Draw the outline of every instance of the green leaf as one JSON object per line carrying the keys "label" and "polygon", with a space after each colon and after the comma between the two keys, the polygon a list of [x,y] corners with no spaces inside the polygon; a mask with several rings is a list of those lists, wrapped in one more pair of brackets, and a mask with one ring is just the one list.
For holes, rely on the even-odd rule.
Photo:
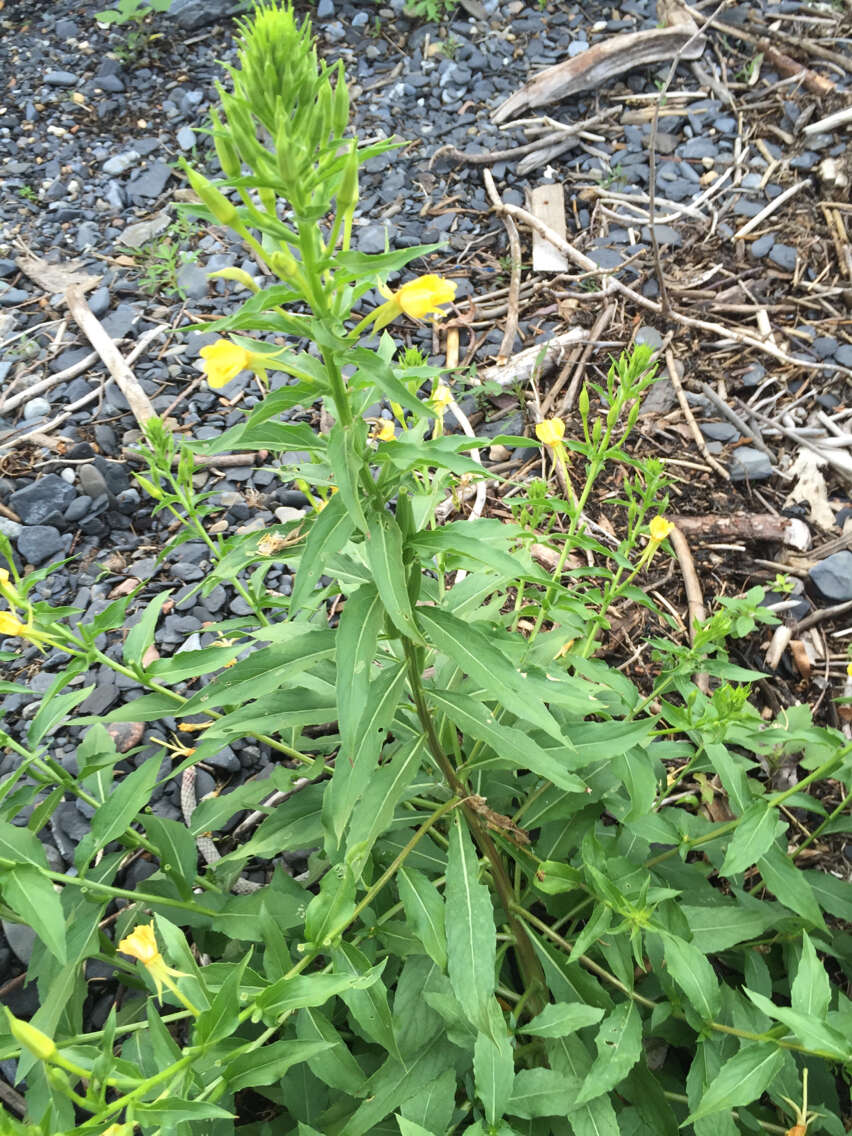
{"label": "green leaf", "polygon": [[65,920],[60,897],[53,885],[37,868],[27,865],[19,865],[0,874],[0,886],[4,901],[21,920],[24,925],[31,927],[61,965],[67,962]]}
{"label": "green leaf", "polygon": [[300,1039],[311,1041],[324,1041],[332,1046],[327,1052],[318,1053],[312,1058],[310,1066],[312,1072],[321,1080],[335,1090],[353,1096],[361,1096],[366,1083],[366,1077],[355,1058],[349,1050],[340,1034],[325,1015],[315,1008],[306,1008],[298,1012],[296,1019],[296,1032]]}
{"label": "green leaf", "polygon": [[[573,1107],[567,1111],[567,1116],[575,1136],[621,1136],[618,1120],[608,1095],[604,1094],[578,1107]],[[578,1085],[589,1070],[591,1061],[587,1048],[578,1036],[570,1036],[546,1042],[548,1057],[552,1068],[559,1073],[568,1084],[574,1086],[575,1096]],[[553,1120],[554,1132],[564,1133],[564,1124]]]}
{"label": "green leaf", "polygon": [[819,907],[812,891],[802,872],[797,869],[781,849],[776,846],[758,860],[758,867],[767,887],[785,907],[796,912],[817,927],[824,927],[824,922]]}
{"label": "green leaf", "polygon": [[155,754],[145,760],[143,764],[114,786],[112,794],[105,803],[98,808],[92,820],[90,833],[79,843],[75,860],[78,865],[88,862],[92,855],[123,834],[149,800],[162,762],[162,754]]}
{"label": "green leaf", "polygon": [[22,864],[27,864],[40,869],[48,870],[48,865],[43,846],[34,834],[27,829],[15,826],[4,820],[0,820],[0,861],[6,861],[10,867],[16,867]]}
{"label": "green leaf", "polygon": [[802,951],[794,980],[791,986],[791,1006],[795,1011],[820,1018],[824,1016],[828,1009],[831,997],[831,990],[829,980],[825,970],[818,958],[812,942],[807,933],[803,932]]}
{"label": "green leaf", "polygon": [[779,919],[778,910],[773,911],[770,905],[766,904],[753,908],[745,908],[733,903],[721,903],[711,906],[682,905],[680,909],[686,918],[693,936],[692,944],[707,955],[726,950],[735,945],[761,935]]}
{"label": "green leaf", "polygon": [[813,1015],[790,1008],[777,1006],[766,996],[747,988],[743,988],[745,993],[758,1008],[772,1019],[781,1022],[806,1048],[828,1055],[831,1060],[848,1061],[850,1050],[849,1040],[829,1026],[821,1019]]}
{"label": "green leaf", "polygon": [[595,1040],[598,1056],[587,1073],[575,1102],[577,1106],[590,1101],[614,1088],[625,1078],[641,1056],[642,1025],[640,1016],[633,1001],[625,1001],[617,1006],[601,1025]]}
{"label": "green leaf", "polygon": [[[361,500],[362,490],[359,479],[362,462],[355,450],[355,431],[359,426],[345,427],[338,423],[331,430],[328,437],[328,457],[341,498],[350,518],[361,532],[367,532],[368,527]],[[360,422],[360,428],[366,429],[366,425]]]}
{"label": "green leaf", "polygon": [[473,1062],[475,1089],[484,1109],[487,1123],[493,1126],[503,1116],[512,1095],[514,1076],[514,1061],[512,1047],[496,1005],[492,1002],[496,1012],[492,1016],[499,1019],[492,1024],[491,1036],[479,1031],[474,1047]]}
{"label": "green leaf", "polygon": [[294,613],[305,604],[331,558],[343,548],[354,531],[355,525],[349,515],[339,492],[330,498],[311,526],[295,578],[291,599],[290,612]]}
{"label": "green leaf", "polygon": [[298,975],[277,980],[257,997],[257,1005],[271,1017],[278,1017],[289,1011],[311,1007],[320,1007],[331,998],[352,987],[365,987],[376,981],[381,973],[383,967],[375,967],[355,978],[349,975],[327,974]]}
{"label": "green leaf", "polygon": [[666,964],[671,976],[684,993],[690,1004],[704,1022],[712,1020],[719,1014],[721,1006],[721,996],[717,979],[712,966],[704,954],[690,942],[666,934],[663,939]]}
{"label": "green leaf", "polygon": [[523,721],[535,724],[562,743],[566,743],[561,728],[541,701],[531,693],[531,685],[499,649],[494,641],[472,624],[466,623],[440,608],[419,606],[417,610],[418,621],[433,644],[489,692],[489,696]]}
{"label": "green leaf", "polygon": [[726,851],[725,858],[719,870],[720,874],[729,877],[744,871],[758,861],[784,832],[787,827],[779,817],[776,809],[770,806],[764,801],[757,801],[747,809],[742,816]]}
{"label": "green leaf", "polygon": [[339,1132],[339,1136],[363,1136],[374,1131],[381,1120],[420,1091],[426,1085],[434,1081],[453,1059],[445,1038],[437,1033],[403,1064],[390,1056],[367,1083],[367,1097]]}
{"label": "green leaf", "polygon": [[501,577],[516,578],[522,576],[537,579],[547,579],[543,571],[536,566],[527,552],[520,548],[508,551],[513,537],[516,541],[521,532],[520,527],[490,518],[478,518],[474,520],[455,521],[442,525],[438,528],[419,532],[409,543],[422,559],[430,559],[440,552],[452,553],[469,562],[467,566],[484,565],[494,569]]}
{"label": "green leaf", "polygon": [[[375,1042],[390,1054],[399,1058],[391,1013],[384,983],[379,980],[364,989],[355,987],[341,991],[340,995],[358,1026],[369,1039]],[[370,964],[366,955],[353,945],[343,942],[332,954],[335,972],[355,977],[368,971]]]}
{"label": "green leaf", "polygon": [[726,1061],[704,1093],[696,1110],[687,1118],[687,1122],[692,1122],[720,1111],[746,1105],[757,1099],[770,1084],[784,1063],[785,1053],[770,1042],[747,1043],[738,1053]]}
{"label": "green leaf", "polygon": [[[503,724],[497,721],[493,712],[482,703],[467,695],[455,692],[429,689],[428,699],[445,713],[462,732],[489,746],[497,756],[497,761],[488,761],[489,766],[497,765],[520,770],[529,770],[567,792],[585,793],[586,785],[579,777],[565,769],[558,757],[539,746],[526,732]],[[566,753],[573,751],[570,742],[564,741]]]}
{"label": "green leaf", "polygon": [[597,1007],[576,1003],[558,1002],[547,1006],[531,1021],[519,1027],[519,1032],[547,1038],[554,1038],[566,1036],[597,1022],[604,1016],[604,1011]]}
{"label": "green leaf", "polygon": [[122,654],[123,661],[126,666],[142,668],[142,660],[146,651],[150,647],[154,640],[156,626],[164,604],[172,594],[170,588],[159,592],[156,596],[145,608],[141,617],[130,629],[124,642]]}
{"label": "green leaf", "polygon": [[432,1130],[424,1128],[420,1125],[412,1121],[406,1119],[398,1114],[396,1118],[400,1133],[400,1136],[437,1136]]}
{"label": "green leaf", "polygon": [[319,949],[331,946],[350,920],[354,909],[355,882],[348,865],[337,865],[325,874],[320,884],[320,889],[307,906],[305,918],[305,935],[307,940]]}
{"label": "green leaf", "polygon": [[402,636],[424,646],[425,643],[415,621],[407,586],[407,573],[403,558],[403,537],[396,520],[386,511],[371,513],[368,523],[367,538],[364,545],[364,551],[383,605],[388,616]]}
{"label": "green leaf", "polygon": [[491,1033],[488,1006],[494,991],[496,950],[494,919],[489,889],[479,881],[479,867],[477,857],[465,823],[457,811],[451,823],[445,888],[446,904],[445,924],[446,928],[448,972],[453,991],[470,1022],[486,1033]]}
{"label": "green leaf", "polygon": [[415,736],[406,743],[399,745],[389,760],[384,762],[373,774],[357,808],[350,821],[347,845],[346,859],[358,876],[376,840],[390,827],[397,805],[409,790],[411,783],[417,775],[424,746],[424,739],[420,736]]}
{"label": "green leaf", "polygon": [[574,1108],[577,1085],[556,1070],[542,1068],[522,1069],[515,1074],[512,1094],[505,1111],[511,1115],[523,1118],[529,1118],[566,1115]]}
{"label": "green leaf", "polygon": [[371,670],[376,651],[377,639],[384,620],[384,610],[375,585],[363,585],[348,597],[344,605],[336,634],[337,657],[337,674],[336,685],[338,716],[338,728],[341,740],[341,752],[353,753],[371,678]]}
{"label": "green leaf", "polygon": [[[47,735],[54,730],[73,709],[87,698],[95,687],[92,685],[60,694],[51,695],[51,692],[42,697],[39,708],[27,732],[27,743],[33,748]],[[65,681],[63,675],[60,681]]]}
{"label": "green leaf", "polygon": [[390,726],[397,710],[406,672],[404,664],[395,662],[384,666],[370,682],[361,705],[362,712],[356,733],[357,740],[352,751],[340,750],[334,772],[323,802],[323,813],[337,841],[341,838],[346,825],[375,771]]}
{"label": "green leaf", "polygon": [[415,869],[402,867],[397,874],[398,889],[408,923],[428,954],[443,972],[447,966],[447,947],[445,929],[444,901],[435,885],[424,875]]}
{"label": "green leaf", "polygon": [[241,1054],[228,1064],[222,1074],[232,1093],[244,1088],[269,1085],[279,1080],[292,1065],[311,1060],[314,1056],[333,1048],[327,1041],[284,1040],[265,1044],[257,1049]]}
{"label": "green leaf", "polygon": [[229,965],[227,976],[214,997],[210,1007],[202,1012],[196,1020],[195,1031],[195,1044],[210,1046],[234,1034],[239,1023],[241,981],[250,957],[248,952],[241,961]]}
{"label": "green leaf", "polygon": [[417,418],[424,418],[428,416],[428,411],[422,402],[395,376],[393,371],[375,352],[362,348],[353,348],[346,351],[345,360],[347,364],[355,363],[359,368],[351,380],[354,385],[364,380],[378,387],[385,398],[406,408]]}
{"label": "green leaf", "polygon": [[198,852],[194,837],[185,824],[150,814],[141,816],[140,820],[151,843],[155,846],[162,870],[180,887],[182,882],[189,892],[195,877],[198,858]]}
{"label": "green leaf", "polygon": [[136,1118],[147,1127],[152,1129],[165,1126],[168,1130],[173,1130],[176,1125],[195,1120],[236,1119],[234,1114],[208,1101],[194,1100],[190,1101],[175,1097],[162,1097],[152,1103],[134,1102],[134,1111]]}

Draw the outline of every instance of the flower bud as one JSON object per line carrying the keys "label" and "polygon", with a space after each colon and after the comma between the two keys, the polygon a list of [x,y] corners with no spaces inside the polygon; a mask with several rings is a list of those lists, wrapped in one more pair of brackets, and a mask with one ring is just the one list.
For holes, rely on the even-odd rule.
{"label": "flower bud", "polygon": [[584,384],[580,392],[578,400],[578,406],[580,414],[584,421],[588,418],[590,403],[588,389]]}
{"label": "flower bud", "polygon": [[292,254],[288,249],[285,248],[272,252],[266,255],[267,263],[274,273],[282,279],[287,279],[294,276],[298,270],[298,263]]}
{"label": "flower bud", "polygon": [[210,111],[214,127],[213,136],[216,153],[225,177],[231,179],[239,177],[241,172],[241,163],[239,155],[228,130],[223,126],[216,110]]}
{"label": "flower bud", "polygon": [[208,273],[208,278],[220,278],[237,282],[250,291],[257,294],[259,287],[255,280],[244,270],[236,267],[226,267],[213,272]]}
{"label": "flower bud", "polygon": [[341,137],[348,124],[350,115],[350,104],[348,88],[343,73],[342,61],[340,61],[336,73],[336,82],[333,101],[331,126],[335,137]]}
{"label": "flower bud", "polygon": [[359,198],[359,191],[358,176],[360,163],[354,145],[348,154],[341,181],[337,194],[337,207],[339,212],[344,215],[354,210]]}
{"label": "flower bud", "polygon": [[28,1050],[38,1059],[44,1061],[51,1061],[57,1053],[57,1048],[53,1040],[37,1028],[25,1021],[18,1019],[7,1009],[7,1018],[10,1031],[15,1040]]}
{"label": "flower bud", "polygon": [[216,220],[229,227],[234,227],[238,219],[237,209],[218,189],[202,175],[185,164],[184,168],[191,186],[202,202],[210,211]]}

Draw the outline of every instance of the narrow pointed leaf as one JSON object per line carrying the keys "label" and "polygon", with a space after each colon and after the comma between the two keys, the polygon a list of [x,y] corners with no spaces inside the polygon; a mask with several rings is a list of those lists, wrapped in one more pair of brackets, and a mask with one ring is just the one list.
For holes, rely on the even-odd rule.
{"label": "narrow pointed leaf", "polygon": [[756,1042],[747,1044],[724,1064],[703,1095],[696,1110],[687,1118],[687,1122],[692,1122],[715,1113],[749,1104],[761,1095],[784,1064],[785,1052],[771,1043]]}
{"label": "narrow pointed leaf", "polygon": [[445,890],[448,973],[453,990],[469,1021],[486,1033],[490,1033],[488,1005],[494,990],[496,949],[494,919],[489,889],[478,880],[478,860],[465,823],[457,812],[451,826]]}
{"label": "narrow pointed leaf", "polygon": [[407,588],[407,573],[403,558],[403,542],[402,533],[396,521],[389,513],[384,511],[370,514],[364,550],[384,607],[392,623],[403,636],[420,644],[424,641],[416,623]]}

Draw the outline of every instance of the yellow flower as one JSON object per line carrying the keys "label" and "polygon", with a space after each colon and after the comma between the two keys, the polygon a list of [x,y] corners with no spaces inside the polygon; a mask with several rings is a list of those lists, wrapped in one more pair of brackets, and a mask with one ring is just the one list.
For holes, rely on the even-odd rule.
{"label": "yellow flower", "polygon": [[851,679],[852,677],[852,662],[851,662],[847,664],[847,674]]}
{"label": "yellow flower", "polygon": [[392,422],[388,420],[383,420],[377,424],[372,435],[374,440],[386,442],[395,440],[396,436],[395,430]]}
{"label": "yellow flower", "polygon": [[5,611],[0,611],[0,635],[5,636],[16,636],[25,637],[28,630],[27,626],[10,613]]}
{"label": "yellow flower", "polygon": [[117,947],[120,951],[133,957],[144,965],[154,982],[158,996],[162,1001],[162,993],[164,985],[177,994],[173,977],[185,977],[185,974],[168,966],[163,959],[157,945],[153,921],[149,924],[137,926],[131,934],[120,941]]}
{"label": "yellow flower", "polygon": [[420,320],[433,312],[437,317],[444,314],[439,305],[449,303],[454,300],[457,287],[456,283],[433,274],[428,274],[408,282],[395,292],[379,284],[379,291],[387,301],[377,309],[370,318],[375,320],[375,329],[379,330],[404,313],[412,318]]}
{"label": "yellow flower", "polygon": [[441,416],[449,404],[452,400],[452,392],[448,386],[440,382],[435,388],[430,399],[431,405]]}
{"label": "yellow flower", "polygon": [[560,419],[556,418],[545,419],[536,425],[535,432],[537,437],[545,446],[554,447],[560,444],[564,436],[565,430],[565,423]]}
{"label": "yellow flower", "polygon": [[235,376],[250,366],[252,357],[251,353],[244,348],[225,340],[218,340],[217,342],[201,348],[200,353],[204,361],[203,368],[211,388],[218,389],[230,382]]}
{"label": "yellow flower", "polygon": [[649,529],[651,541],[656,544],[660,543],[668,537],[674,528],[674,525],[662,516],[656,516],[650,523]]}

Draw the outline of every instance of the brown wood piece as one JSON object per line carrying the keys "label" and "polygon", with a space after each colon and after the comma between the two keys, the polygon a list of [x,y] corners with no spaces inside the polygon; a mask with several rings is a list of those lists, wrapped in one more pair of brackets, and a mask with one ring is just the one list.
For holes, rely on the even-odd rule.
{"label": "brown wood piece", "polygon": [[670,518],[673,522],[684,534],[692,539],[720,541],[764,541],[780,543],[786,543],[791,518],[769,514],[761,514],[740,512],[727,515],[674,516]]}
{"label": "brown wood piece", "polygon": [[781,74],[785,76],[801,76],[803,86],[811,92],[820,97],[827,95],[835,90],[835,84],[830,80],[822,76],[776,49],[766,40],[760,40],[758,46],[763,53],[765,60]]}
{"label": "brown wood piece", "polygon": [[704,36],[697,36],[694,24],[652,29],[616,36],[593,45],[588,51],[547,68],[526,83],[501,104],[492,114],[493,122],[502,123],[534,107],[539,107],[588,89],[598,89],[615,77],[635,68],[669,60],[679,51],[685,59],[697,59],[703,54],[706,41]]}

